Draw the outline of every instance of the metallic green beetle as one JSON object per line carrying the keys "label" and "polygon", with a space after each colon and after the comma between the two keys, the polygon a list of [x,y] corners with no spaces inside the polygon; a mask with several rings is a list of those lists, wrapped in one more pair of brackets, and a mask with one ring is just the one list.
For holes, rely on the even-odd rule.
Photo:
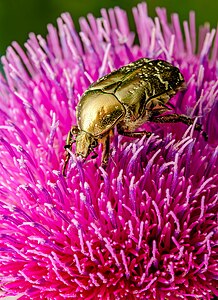
{"label": "metallic green beetle", "polygon": [[[137,132],[134,130],[147,121],[164,123],[165,122],[182,122],[189,125],[195,121],[183,115],[171,114],[160,116],[159,115],[170,109],[166,104],[172,96],[185,87],[185,83],[184,78],[179,69],[167,62],[162,60],[154,60],[142,58],[116,70],[94,82],[83,94],[77,107],[76,114],[78,126],[73,126],[69,132],[65,146],[66,152],[66,159],[63,168],[63,174],[66,175],[66,168],[71,154],[66,149],[72,149],[72,144],[76,141],[76,155],[80,156],[85,159],[92,152],[97,156],[94,149],[99,143],[103,143],[102,165],[107,165],[110,147],[110,136],[113,135],[113,130],[116,125],[117,132],[125,136],[134,137],[150,136],[152,132],[143,131]],[[201,126],[196,124],[195,129],[201,131]]]}

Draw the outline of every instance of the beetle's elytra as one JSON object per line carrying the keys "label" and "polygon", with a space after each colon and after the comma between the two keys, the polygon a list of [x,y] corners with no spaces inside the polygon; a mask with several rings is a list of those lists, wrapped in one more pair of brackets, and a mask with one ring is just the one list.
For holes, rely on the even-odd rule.
{"label": "beetle's elytra", "polygon": [[[120,68],[101,78],[92,84],[85,92],[82,96],[76,110],[77,126],[73,126],[69,132],[66,143],[65,148],[71,149],[74,142],[76,142],[76,155],[86,158],[92,152],[99,142],[103,144],[102,164],[106,165],[109,157],[110,143],[110,136],[113,132],[115,125],[118,133],[126,136],[135,137],[150,136],[152,132],[142,131],[135,131],[139,126],[148,121],[153,122],[182,122],[189,125],[195,121],[186,116],[175,114],[160,115],[170,109],[166,104],[172,96],[185,87],[185,83],[184,78],[179,69],[167,62],[162,60],[154,60],[143,58]],[[63,175],[66,176],[66,168],[71,155],[66,150],[66,158],[63,169]],[[201,132],[201,125],[196,124],[195,129]]]}

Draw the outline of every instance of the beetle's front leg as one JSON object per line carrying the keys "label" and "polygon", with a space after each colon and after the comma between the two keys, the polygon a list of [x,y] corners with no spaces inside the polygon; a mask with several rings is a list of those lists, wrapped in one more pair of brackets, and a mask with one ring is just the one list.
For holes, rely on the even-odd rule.
{"label": "beetle's front leg", "polygon": [[63,167],[62,172],[63,176],[66,177],[66,170],[68,163],[70,159],[70,153],[66,150],[68,149],[72,150],[72,144],[77,140],[73,139],[73,136],[78,134],[79,131],[78,126],[73,126],[69,132],[67,137],[65,146],[64,147],[66,151],[66,156]]}
{"label": "beetle's front leg", "polygon": [[[153,122],[162,123],[174,123],[181,122],[187,125],[191,125],[194,123],[194,119],[192,119],[184,115],[174,114],[169,114],[169,115],[154,117],[156,116],[152,116],[149,121]],[[195,126],[195,130],[202,132],[203,137],[204,137],[206,141],[208,138],[207,133],[202,130],[202,126],[200,124],[196,123]]]}
{"label": "beetle's front leg", "polygon": [[109,158],[110,146],[110,136],[108,133],[103,139],[102,141],[103,147],[102,161],[102,165],[104,169],[107,167],[108,162]]}
{"label": "beetle's front leg", "polygon": [[152,133],[144,130],[144,131],[133,132],[129,132],[125,131],[124,130],[121,126],[117,126],[118,133],[124,136],[136,138],[143,138],[141,137],[146,136],[147,138],[151,136]]}

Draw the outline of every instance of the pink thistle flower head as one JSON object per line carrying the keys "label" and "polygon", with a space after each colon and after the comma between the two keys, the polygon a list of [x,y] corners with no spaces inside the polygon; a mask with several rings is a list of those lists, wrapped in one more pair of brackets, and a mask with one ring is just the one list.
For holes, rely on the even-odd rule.
{"label": "pink thistle flower head", "polygon": [[[96,19],[91,14],[79,20],[81,31],[77,33],[69,14],[65,13],[57,21],[57,28],[48,24],[48,35],[46,39],[39,35],[31,34],[25,45],[25,52],[15,41],[2,59],[6,79],[0,76],[0,219],[0,274],[1,286],[4,296],[15,295],[20,299],[149,299],[211,299],[218,296],[218,248],[217,244],[218,172],[218,149],[217,144],[218,118],[218,79],[217,68],[218,46],[218,31],[207,26],[201,27],[198,33],[198,46],[196,42],[195,14],[191,11],[189,21],[185,21],[182,28],[177,14],[173,14],[169,23],[165,9],[157,8],[157,16],[154,20],[148,16],[146,4],[142,3],[133,9],[136,28],[136,33],[130,31],[126,12],[118,8],[101,11],[102,17]],[[187,89],[171,99],[176,112],[196,119],[208,134],[208,141],[194,131],[194,126],[187,127],[183,124],[158,124],[146,123],[142,127],[153,132],[151,138],[131,139],[115,134],[111,147],[109,164],[105,171],[101,166],[101,148],[97,148],[98,158],[83,163],[72,154],[66,178],[60,173],[64,160],[64,146],[67,133],[76,122],[75,109],[81,96],[91,83],[111,71],[143,57],[166,60],[179,68],[187,83]],[[140,41],[137,45],[134,41],[135,33]]]}

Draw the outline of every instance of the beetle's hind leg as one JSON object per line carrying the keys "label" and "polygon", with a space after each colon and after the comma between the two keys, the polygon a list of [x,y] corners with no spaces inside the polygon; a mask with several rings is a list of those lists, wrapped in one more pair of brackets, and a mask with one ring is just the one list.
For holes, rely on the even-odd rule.
{"label": "beetle's hind leg", "polygon": [[62,172],[63,176],[66,177],[66,170],[68,163],[70,159],[70,154],[67,150],[67,149],[71,150],[72,148],[72,144],[76,142],[76,139],[72,137],[74,137],[74,135],[77,135],[79,131],[78,126],[73,126],[69,132],[66,140],[66,144],[65,144],[64,148],[66,151],[66,156],[63,167]]}
{"label": "beetle's hind leg", "polygon": [[[181,122],[187,125],[191,125],[194,123],[194,119],[192,119],[184,115],[174,114],[167,114],[169,115],[159,116],[151,116],[149,120],[149,121],[159,123],[174,123]],[[195,130],[196,130],[202,133],[202,134],[206,141],[208,138],[207,133],[202,130],[202,126],[200,124],[196,123],[195,126]]]}

